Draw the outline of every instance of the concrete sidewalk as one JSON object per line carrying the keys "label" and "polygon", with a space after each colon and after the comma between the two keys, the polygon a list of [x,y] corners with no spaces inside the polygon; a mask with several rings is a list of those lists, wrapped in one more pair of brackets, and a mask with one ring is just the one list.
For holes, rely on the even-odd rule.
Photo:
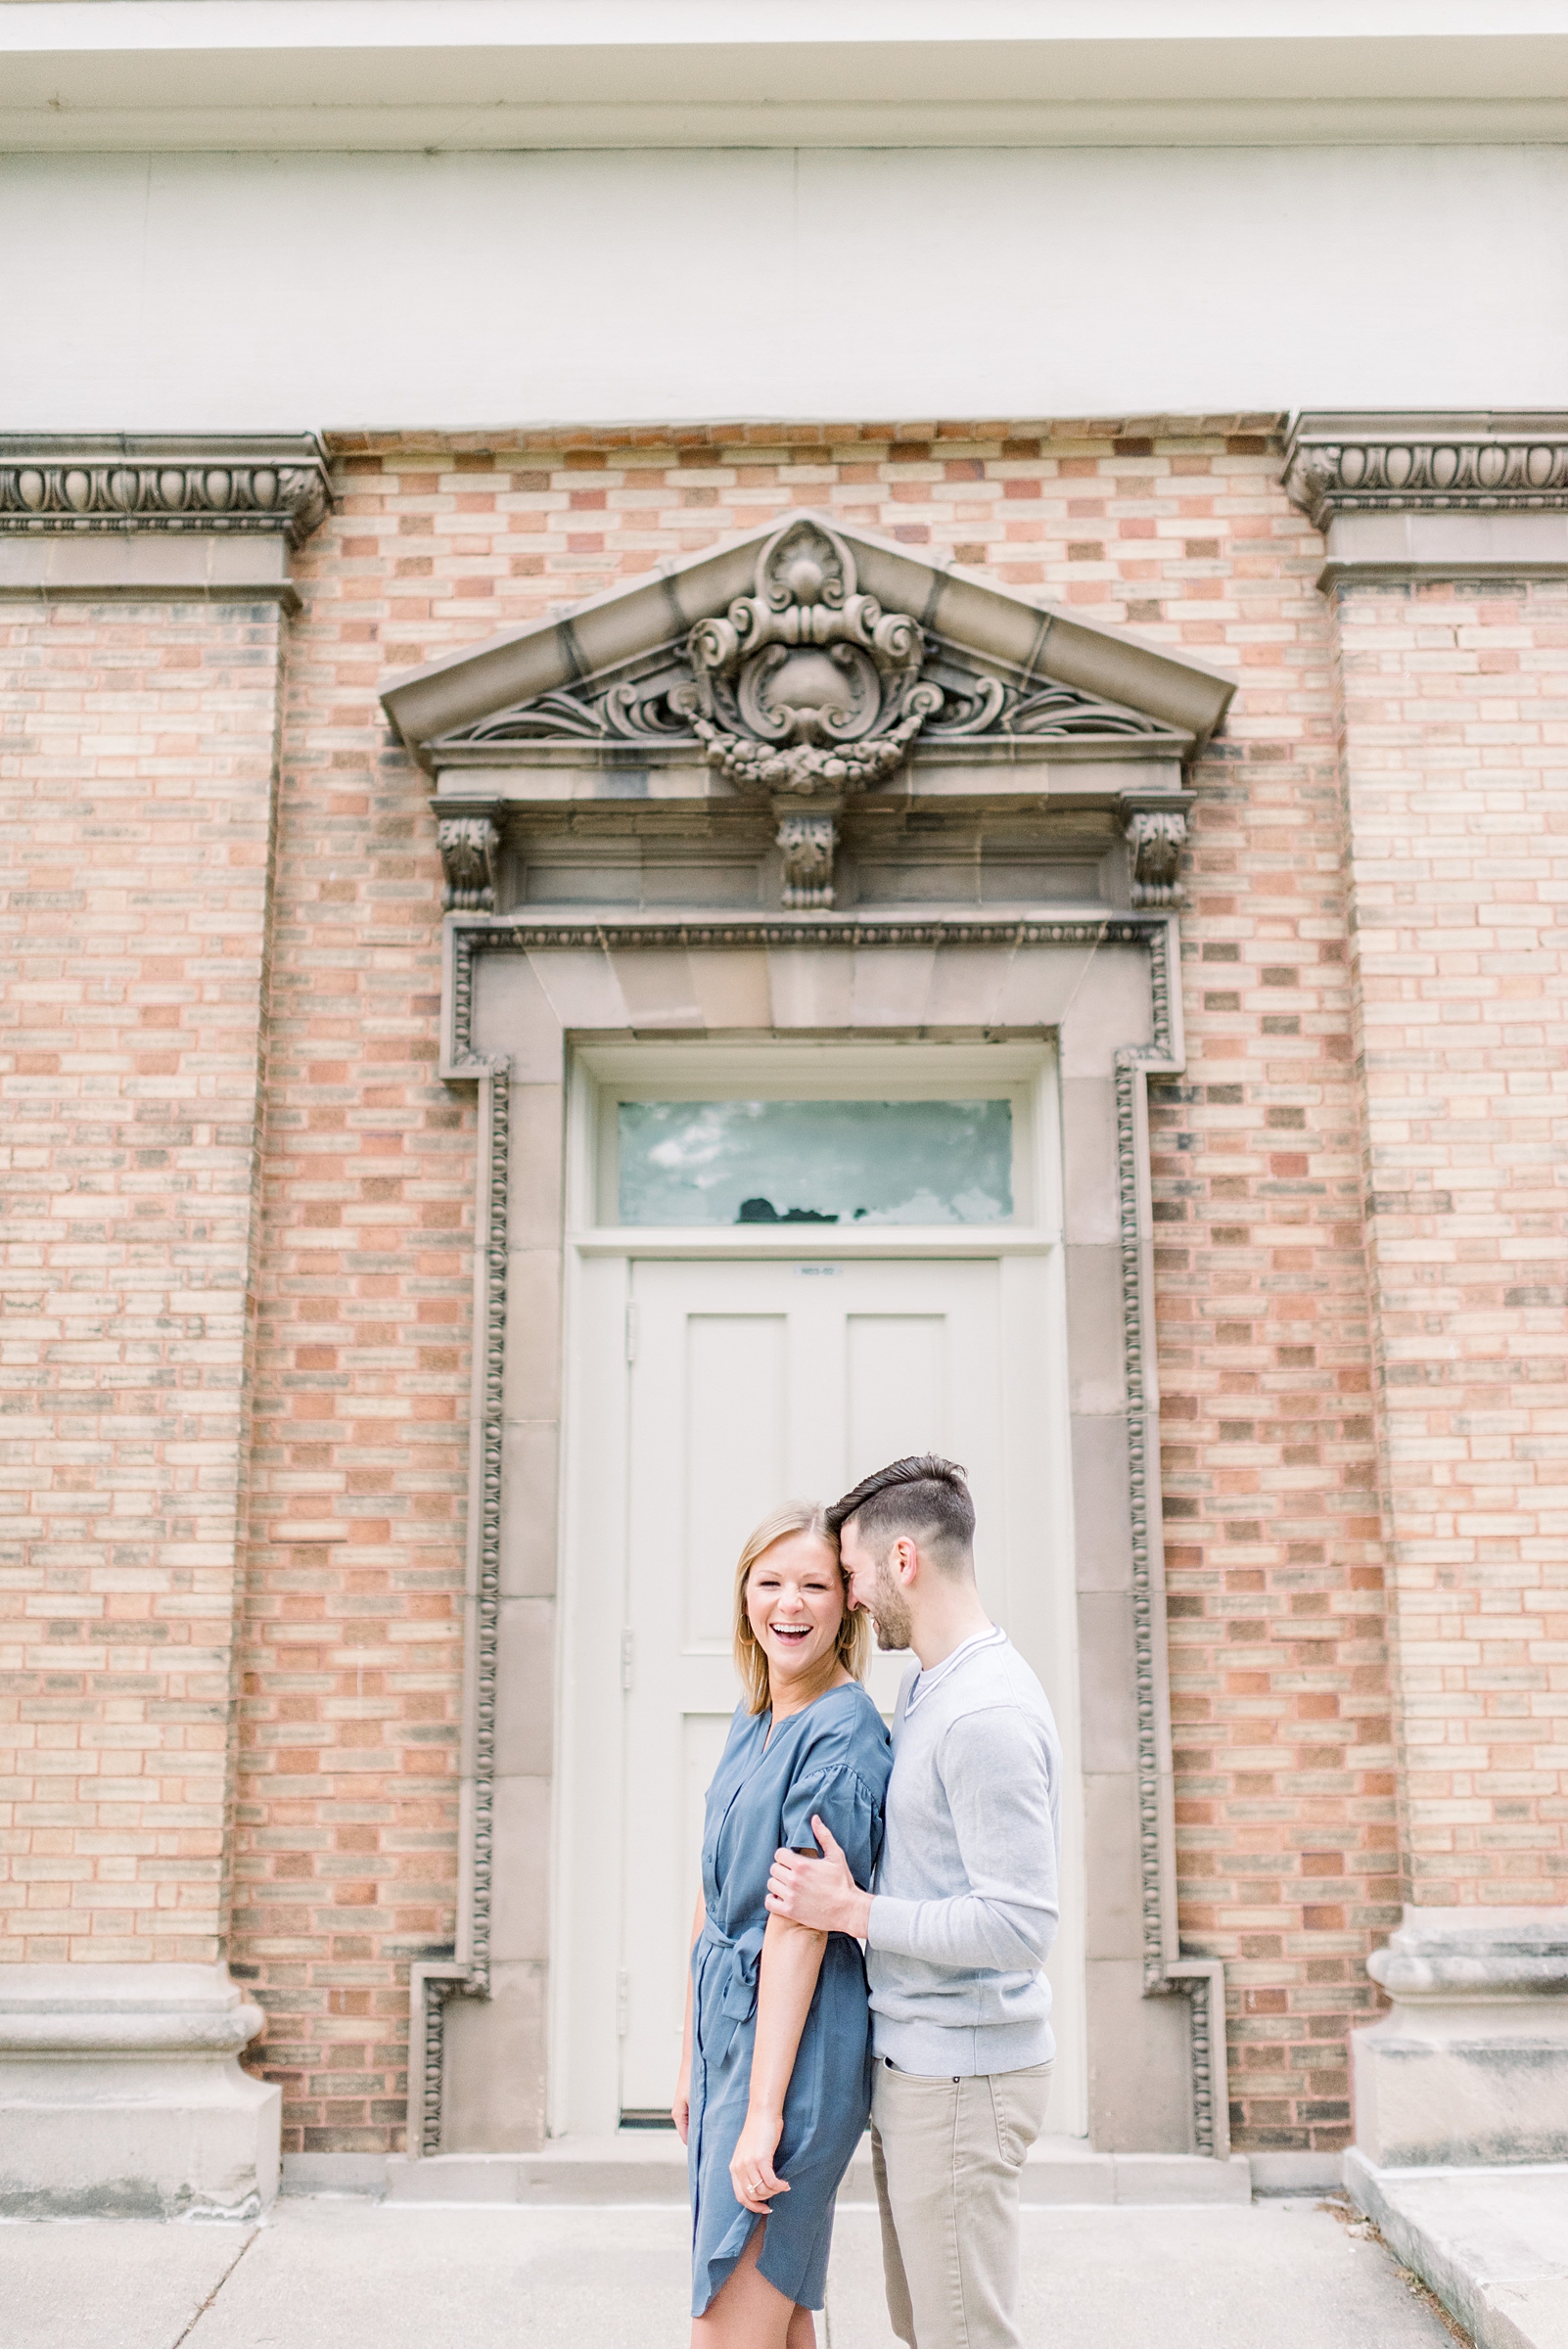
{"label": "concrete sidewalk", "polygon": [[[283,2198],[264,2225],[33,2222],[0,2226],[0,2326],[7,2349],[688,2349],[686,2215],[671,2206],[529,2209],[401,2205],[359,2198]],[[1382,2245],[1316,2202],[1192,2208],[1065,2207],[1025,2211],[1023,2330],[1031,2349],[1453,2349],[1452,2334],[1425,2302],[1413,2295]],[[840,2208],[822,2349],[896,2349],[883,2309],[876,2213],[862,2205]]]}

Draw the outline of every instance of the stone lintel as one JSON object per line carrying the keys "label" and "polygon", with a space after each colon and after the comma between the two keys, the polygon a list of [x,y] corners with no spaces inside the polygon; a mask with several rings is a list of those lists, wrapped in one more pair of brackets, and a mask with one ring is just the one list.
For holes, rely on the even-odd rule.
{"label": "stone lintel", "polygon": [[[1135,742],[1122,746],[1081,746],[1065,743],[1036,748],[1031,758],[982,762],[951,753],[926,761],[912,760],[881,789],[856,795],[854,808],[866,814],[898,812],[907,806],[949,806],[955,814],[992,806],[1039,810],[1114,809],[1134,800],[1190,805],[1177,757],[1144,756]],[[534,759],[505,764],[442,766],[431,802],[438,815],[483,810],[508,816],[556,816],[570,806],[628,807],[646,804],[707,819],[717,809],[764,818],[768,804],[748,796],[688,754],[683,760],[627,767]]]}

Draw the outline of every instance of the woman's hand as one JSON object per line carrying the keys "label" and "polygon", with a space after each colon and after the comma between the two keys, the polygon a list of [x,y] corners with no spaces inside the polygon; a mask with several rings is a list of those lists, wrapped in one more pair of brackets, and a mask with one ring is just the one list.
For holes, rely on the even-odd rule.
{"label": "woman's hand", "polygon": [[736,2199],[748,2210],[764,2217],[770,2215],[770,2198],[791,2188],[774,2174],[773,2159],[783,2128],[783,2113],[749,2109],[728,2168]]}
{"label": "woman's hand", "polygon": [[683,2145],[687,2143],[690,2118],[690,2080],[689,2065],[683,2064],[672,2102],[671,2115],[677,2134]]}

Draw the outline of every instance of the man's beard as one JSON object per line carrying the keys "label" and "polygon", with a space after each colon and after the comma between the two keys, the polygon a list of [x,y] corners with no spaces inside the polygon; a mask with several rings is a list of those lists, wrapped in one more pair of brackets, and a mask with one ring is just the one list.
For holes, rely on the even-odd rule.
{"label": "man's beard", "polygon": [[871,1610],[875,1624],[878,1649],[885,1652],[908,1649],[911,1643],[912,1625],[909,1610],[900,1586],[885,1559],[877,1565]]}

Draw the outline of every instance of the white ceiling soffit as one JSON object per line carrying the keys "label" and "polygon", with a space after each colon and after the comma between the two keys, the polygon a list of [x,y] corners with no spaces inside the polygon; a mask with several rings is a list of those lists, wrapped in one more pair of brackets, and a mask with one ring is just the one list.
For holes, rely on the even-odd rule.
{"label": "white ceiling soffit", "polygon": [[0,145],[15,150],[452,149],[732,146],[1198,145],[1551,140],[1568,133],[1568,23],[1556,0],[41,0],[0,4]]}
{"label": "white ceiling soffit", "polygon": [[1218,724],[1236,688],[1236,679],[1182,653],[1028,602],[971,572],[923,557],[899,543],[803,508],[603,593],[563,614],[450,654],[392,678],[381,693],[386,712],[416,758],[438,737],[500,711],[596,674],[684,636],[696,622],[721,612],[754,585],[758,552],[764,542],[801,518],[824,524],[853,549],[859,586],[890,611],[910,613],[930,632],[1025,677],[1046,677],[1130,709],[1202,745]]}

